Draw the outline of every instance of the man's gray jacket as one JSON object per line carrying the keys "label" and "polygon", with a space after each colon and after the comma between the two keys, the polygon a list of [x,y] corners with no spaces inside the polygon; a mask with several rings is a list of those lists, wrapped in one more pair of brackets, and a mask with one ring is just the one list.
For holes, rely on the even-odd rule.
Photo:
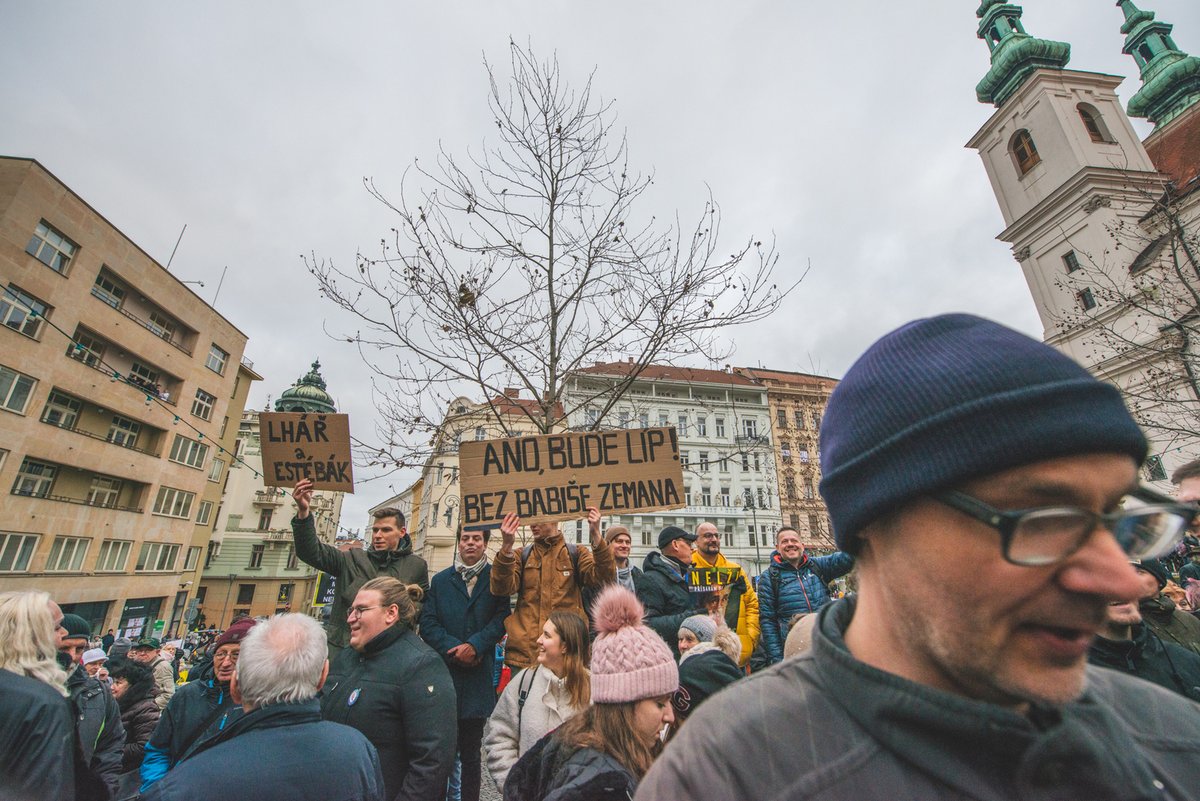
{"label": "man's gray jacket", "polygon": [[381,576],[394,577],[406,584],[418,584],[424,592],[429,590],[428,567],[424,559],[412,553],[410,540],[407,536],[401,539],[400,548],[393,551],[379,551],[356,548],[342,551],[319,540],[316,533],[314,518],[311,514],[303,519],[291,520],[297,557],[303,562],[335,577],[335,596],[327,627],[328,643],[340,649],[349,645],[348,611],[362,585],[374,578]]}
{"label": "man's gray jacket", "polygon": [[686,723],[638,787],[636,799],[753,799],[757,801],[861,799],[1011,801],[1015,799],[1156,799],[1160,801],[1194,799],[1200,791],[1200,706],[1147,682],[1102,668],[1088,667],[1088,686],[1081,699],[1060,707],[1035,707],[1027,715],[919,685],[859,662],[847,650],[841,637],[854,612],[853,598],[829,604],[820,615],[811,650],[735,684],[707,701]]}

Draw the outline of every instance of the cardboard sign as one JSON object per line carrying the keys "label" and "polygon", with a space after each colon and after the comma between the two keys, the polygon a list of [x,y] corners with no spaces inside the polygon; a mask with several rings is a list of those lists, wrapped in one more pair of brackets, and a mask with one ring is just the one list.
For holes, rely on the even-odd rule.
{"label": "cardboard sign", "polygon": [[572,520],[586,517],[588,506],[597,507],[602,513],[650,511],[685,507],[682,473],[675,427],[577,432],[466,442],[460,444],[461,508],[462,526],[472,529],[497,528],[507,512],[516,512],[524,523]]}
{"label": "cardboard sign", "polygon": [[259,414],[261,450],[265,485],[291,488],[301,479],[308,478],[314,482],[314,488],[353,492],[352,463],[348,414],[292,413],[275,413],[263,412]]}

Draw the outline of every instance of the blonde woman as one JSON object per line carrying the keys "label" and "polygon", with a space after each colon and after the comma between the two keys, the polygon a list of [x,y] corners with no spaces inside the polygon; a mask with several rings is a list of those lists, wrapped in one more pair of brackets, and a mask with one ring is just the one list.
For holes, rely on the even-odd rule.
{"label": "blonde woman", "polygon": [[62,612],[45,592],[24,591],[0,593],[0,709],[5,710],[0,717],[0,798],[22,801],[74,797],[75,789],[73,766],[74,722],[65,687],[67,675],[56,663],[57,642],[61,629]]}
{"label": "blonde woman", "polygon": [[576,714],[588,708],[591,698],[591,687],[588,666],[590,655],[590,636],[587,622],[576,613],[559,610],[551,613],[537,641],[537,664],[514,675],[504,690],[486,727],[484,742],[489,771],[499,788],[503,788],[509,771],[519,758],[545,735]]}

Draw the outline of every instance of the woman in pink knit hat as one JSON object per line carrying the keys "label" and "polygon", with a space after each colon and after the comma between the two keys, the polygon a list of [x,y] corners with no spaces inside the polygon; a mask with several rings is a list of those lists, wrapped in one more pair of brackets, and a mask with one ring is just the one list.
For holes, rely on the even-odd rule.
{"label": "woman in pink knit hat", "polygon": [[662,747],[661,733],[674,719],[670,697],[678,685],[678,669],[670,649],[659,635],[642,623],[645,611],[632,592],[615,583],[603,589],[592,610],[598,636],[592,647],[591,680],[591,707],[567,721],[541,740],[514,765],[503,788],[505,801],[583,801],[631,798],[637,785]]}

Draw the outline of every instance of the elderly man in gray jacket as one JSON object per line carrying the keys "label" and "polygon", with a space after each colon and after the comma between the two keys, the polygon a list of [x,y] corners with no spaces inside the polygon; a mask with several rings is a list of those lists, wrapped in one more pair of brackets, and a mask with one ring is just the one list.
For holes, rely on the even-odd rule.
{"label": "elderly man in gray jacket", "polygon": [[1129,560],[1168,552],[1181,538],[1195,511],[1137,486],[1148,444],[1113,386],[1097,381],[1066,356],[1017,332],[969,315],[946,315],[909,324],[879,340],[854,364],[831,396],[821,434],[822,488],[839,548],[857,556],[860,593],[821,610],[810,650],[737,684],[708,701],[682,729],[638,787],[637,799],[906,799],[1195,798],[1200,782],[1200,706],[1142,680],[1086,664],[1087,652],[1110,603],[1137,598],[1140,585]]}

